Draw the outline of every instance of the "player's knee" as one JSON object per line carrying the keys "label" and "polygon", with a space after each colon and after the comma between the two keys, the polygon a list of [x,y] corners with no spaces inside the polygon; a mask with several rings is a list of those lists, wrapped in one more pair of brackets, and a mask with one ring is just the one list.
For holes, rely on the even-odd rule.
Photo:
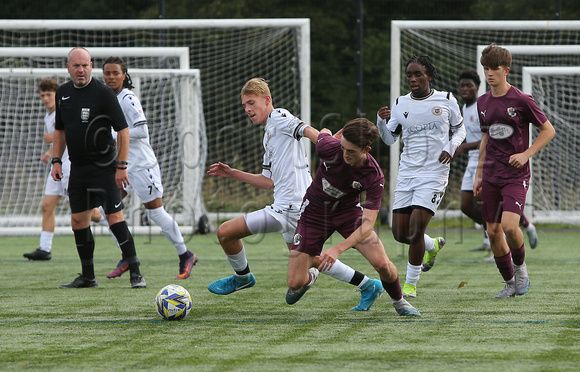
{"label": "player's knee", "polygon": [[226,222],[221,224],[217,230],[216,233],[219,243],[222,244],[229,242],[231,240],[236,240],[234,237],[234,232],[231,227],[228,223],[229,221]]}
{"label": "player's knee", "polygon": [[296,291],[303,287],[306,283],[302,280],[299,278],[295,276],[291,276],[293,277],[288,277],[287,282],[289,289]]}

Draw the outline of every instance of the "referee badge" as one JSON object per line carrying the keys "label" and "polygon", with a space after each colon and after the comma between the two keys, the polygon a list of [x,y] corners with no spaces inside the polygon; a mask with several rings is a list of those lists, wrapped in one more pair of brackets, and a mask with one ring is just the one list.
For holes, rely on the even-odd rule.
{"label": "referee badge", "polygon": [[81,111],[81,118],[82,122],[88,122],[88,120],[90,116],[90,108],[82,108]]}

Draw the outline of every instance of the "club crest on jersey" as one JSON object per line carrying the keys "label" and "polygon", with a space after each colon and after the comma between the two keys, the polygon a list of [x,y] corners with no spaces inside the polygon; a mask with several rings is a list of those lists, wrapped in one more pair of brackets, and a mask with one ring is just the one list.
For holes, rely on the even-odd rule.
{"label": "club crest on jersey", "polygon": [[506,124],[496,123],[497,124],[493,124],[489,127],[488,132],[489,136],[494,139],[504,139],[509,138],[514,132],[514,128]]}
{"label": "club crest on jersey", "polygon": [[509,107],[507,110],[507,112],[508,116],[513,117],[511,118],[516,117],[517,113],[516,109],[512,107]]}
{"label": "club crest on jersey", "polygon": [[293,245],[299,245],[301,241],[302,237],[300,233],[299,235],[298,233],[294,235],[293,241]]}
{"label": "club crest on jersey", "polygon": [[82,122],[88,122],[88,120],[90,116],[90,108],[82,108],[81,111],[81,118]]}
{"label": "club crest on jersey", "polygon": [[362,189],[362,185],[361,183],[357,181],[353,181],[352,186],[352,188],[358,190]]}
{"label": "club crest on jersey", "polygon": [[442,115],[443,111],[441,107],[440,106],[436,106],[432,108],[432,114],[436,116],[438,116]]}

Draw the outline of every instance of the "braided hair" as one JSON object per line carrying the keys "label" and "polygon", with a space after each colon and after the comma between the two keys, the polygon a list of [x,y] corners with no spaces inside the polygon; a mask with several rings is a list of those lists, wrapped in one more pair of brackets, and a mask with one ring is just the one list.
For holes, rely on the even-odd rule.
{"label": "braided hair", "polygon": [[413,55],[407,62],[405,68],[405,69],[412,63],[417,63],[425,67],[427,75],[431,77],[431,84],[432,86],[438,76],[435,66],[433,65],[429,56],[419,56]]}
{"label": "braided hair", "polygon": [[106,64],[117,64],[121,66],[122,71],[126,76],[123,82],[123,88],[132,89],[134,88],[132,84],[132,81],[125,63],[120,57],[115,57],[111,56],[106,59],[103,64],[103,71]]}

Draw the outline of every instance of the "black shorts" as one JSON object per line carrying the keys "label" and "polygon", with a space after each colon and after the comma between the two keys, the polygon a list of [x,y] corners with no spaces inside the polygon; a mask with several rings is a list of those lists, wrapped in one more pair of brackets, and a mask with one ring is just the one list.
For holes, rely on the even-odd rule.
{"label": "black shorts", "polygon": [[124,207],[122,200],[120,191],[117,186],[115,179],[116,169],[113,167],[99,167],[92,164],[91,165],[77,166],[71,165],[71,170],[68,189],[71,213],[80,213],[97,207],[102,206],[107,215],[121,211]]}

